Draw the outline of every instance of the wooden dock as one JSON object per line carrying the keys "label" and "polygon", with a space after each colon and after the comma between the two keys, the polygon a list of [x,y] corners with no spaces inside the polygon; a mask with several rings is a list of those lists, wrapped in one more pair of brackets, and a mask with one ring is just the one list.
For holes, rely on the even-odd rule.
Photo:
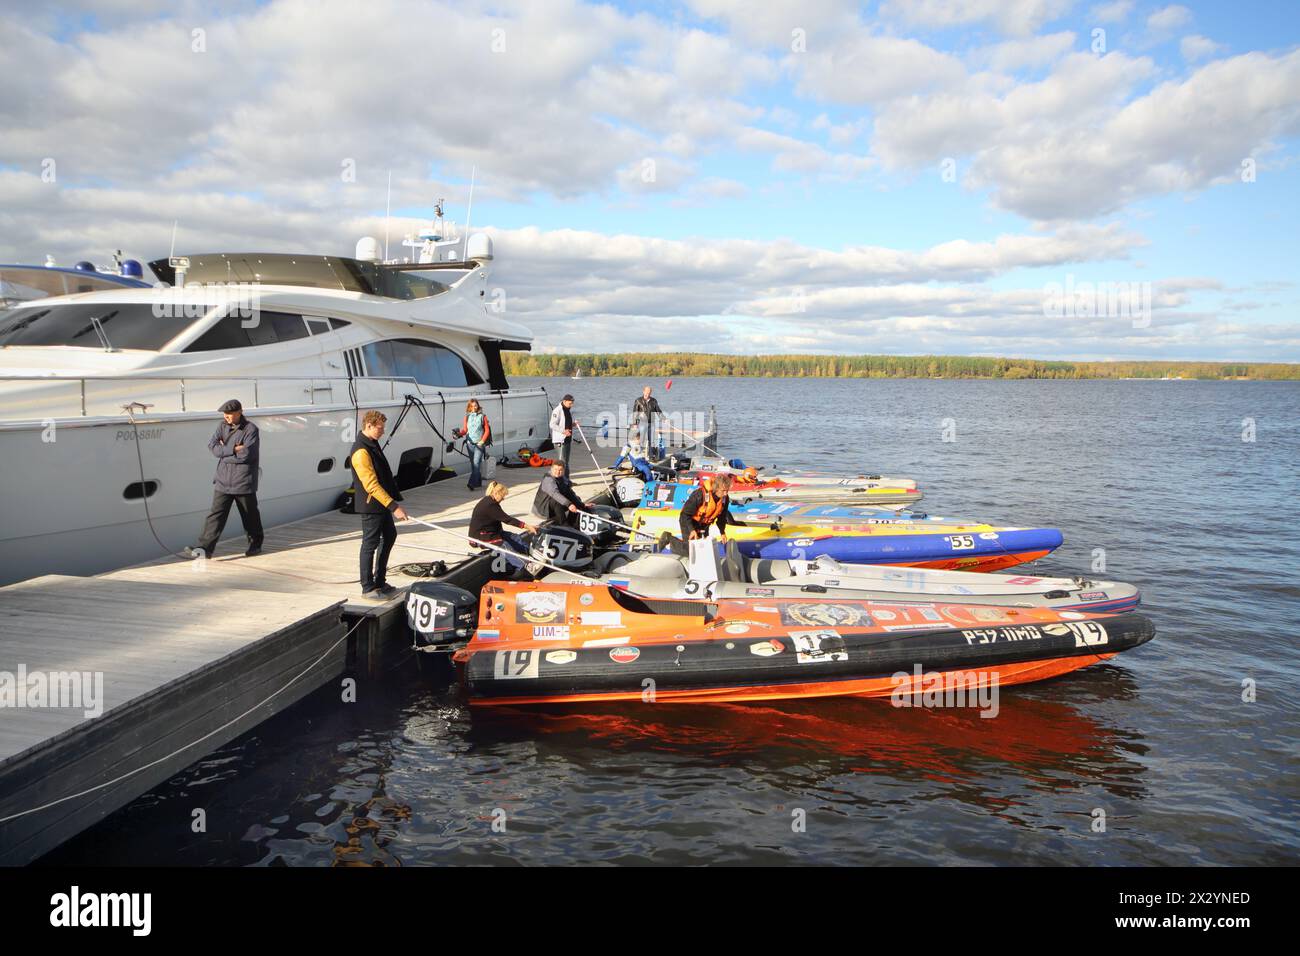
{"label": "wooden dock", "polygon": [[[361,600],[358,578],[360,517],[331,512],[267,530],[262,555],[244,558],[245,539],[234,515],[213,559],[200,562],[172,558],[90,577],[51,575],[0,588],[0,676],[25,674],[102,675],[102,714],[87,716],[84,707],[18,706],[0,708],[0,865],[28,863],[344,672],[368,672],[381,634],[388,634],[388,651],[410,654],[404,628],[395,626],[403,612],[404,592],[384,603]],[[406,512],[463,534],[481,492],[469,492],[462,476],[403,492]],[[402,522],[389,565],[466,559],[470,545],[454,534]],[[519,517],[528,516],[542,469],[499,469],[497,477],[511,488],[504,509]],[[575,485],[585,498],[595,498],[606,487],[581,445],[572,452]],[[400,588],[416,579],[390,574],[390,583]],[[609,465],[616,453],[596,448],[602,465]],[[361,627],[384,619],[388,627]]]}

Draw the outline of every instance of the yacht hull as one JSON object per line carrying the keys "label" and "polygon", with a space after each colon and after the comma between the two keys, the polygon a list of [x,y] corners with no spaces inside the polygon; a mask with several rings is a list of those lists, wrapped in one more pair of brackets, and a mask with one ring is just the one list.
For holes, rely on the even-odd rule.
{"label": "yacht hull", "polygon": [[[211,504],[216,461],[206,446],[220,418],[208,412],[162,414],[137,419],[135,428],[125,416],[7,424],[0,428],[0,461],[6,462],[4,495],[0,496],[0,585],[46,574],[91,574],[160,558],[194,544]],[[346,463],[355,434],[356,410],[350,405],[249,409],[246,414],[259,426],[262,448],[258,502],[265,528],[329,511],[352,482]],[[493,456],[512,455],[546,433],[547,402],[539,389],[482,399],[492,412],[495,440]],[[367,402],[362,410],[376,408],[388,415],[391,440],[385,450],[396,472],[404,455],[467,474],[470,462],[461,454],[451,452],[416,411],[409,412],[398,431],[392,432],[403,401]],[[461,420],[464,400],[447,396],[446,405],[425,401],[433,421],[448,439]],[[158,483],[148,500],[148,521],[143,499],[127,496],[141,483],[141,461],[145,481]],[[223,538],[241,537],[244,533],[237,510],[233,509]],[[354,575],[356,568],[338,569],[342,580]]]}

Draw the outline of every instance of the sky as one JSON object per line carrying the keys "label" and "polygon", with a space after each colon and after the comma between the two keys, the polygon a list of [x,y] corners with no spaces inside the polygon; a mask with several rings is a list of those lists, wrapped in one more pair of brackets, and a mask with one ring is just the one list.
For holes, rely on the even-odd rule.
{"label": "sky", "polygon": [[473,186],[472,227],[494,238],[496,302],[534,331],[539,352],[660,351],[963,354],[1094,360],[1300,361],[1300,299],[1295,266],[1300,236],[1300,4],[1292,0],[1168,4],[1123,0],[883,0],[867,3],[712,0],[601,5],[555,0],[516,2],[112,0],[31,4],[0,1],[0,262],[107,262],[114,249],[145,261],[175,252],[250,251],[352,255],[361,236],[384,237],[391,175],[391,255],[401,256],[400,237],[428,224],[437,198],[463,224]]}

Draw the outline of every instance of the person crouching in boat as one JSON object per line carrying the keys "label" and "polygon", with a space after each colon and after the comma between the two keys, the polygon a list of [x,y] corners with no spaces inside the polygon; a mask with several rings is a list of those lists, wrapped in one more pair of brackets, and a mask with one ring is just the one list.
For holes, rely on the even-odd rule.
{"label": "person crouching in boat", "polygon": [[729,492],[732,484],[732,475],[720,474],[709,478],[705,478],[686,500],[681,509],[679,518],[681,533],[680,542],[669,535],[665,545],[669,549],[684,556],[688,553],[688,541],[709,537],[710,529],[716,526],[721,537],[725,542],[727,526],[749,527],[751,523],[739,520],[730,514]]}
{"label": "person crouching in boat", "polygon": [[506,513],[501,505],[510,490],[506,485],[497,481],[491,481],[487,487],[485,496],[476,503],[470,518],[469,536],[474,539],[502,547],[526,556],[529,549],[520,535],[502,528],[507,524],[533,533],[537,532],[537,527],[515,518]]}
{"label": "person crouching in boat", "polygon": [[541,481],[533,505],[533,511],[547,523],[576,526],[578,515],[588,510],[588,506],[578,497],[566,475],[564,462],[556,461],[551,464],[548,474]]}

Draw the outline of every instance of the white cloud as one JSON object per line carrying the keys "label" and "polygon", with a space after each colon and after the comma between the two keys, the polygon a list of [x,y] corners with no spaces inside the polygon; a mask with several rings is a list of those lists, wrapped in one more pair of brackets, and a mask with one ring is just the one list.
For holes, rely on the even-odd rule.
{"label": "white cloud", "polygon": [[1190,63],[1199,61],[1214,55],[1218,51],[1224,48],[1221,44],[1199,35],[1190,35],[1182,38],[1180,42],[1180,51],[1184,60]]}
{"label": "white cloud", "polygon": [[856,30],[840,36],[836,41],[801,54],[789,54],[784,62],[797,77],[797,88],[800,93],[827,102],[849,104],[875,104],[919,92],[957,88],[966,78],[966,69],[958,58],[911,39],[871,35]]}
{"label": "white cloud", "polygon": [[1084,53],[1068,55],[1043,81],[1018,85],[1002,96],[976,89],[902,100],[880,111],[872,147],[887,168],[924,167],[946,157],[970,157],[966,186],[990,189],[995,204],[1033,219],[1085,218],[1108,213],[1147,196],[1200,189],[1237,171],[1243,158],[1268,147],[1273,140],[1300,132],[1300,50],[1282,56],[1254,53],[1208,63],[1183,80],[1171,80],[1136,98],[1128,99],[1138,83],[1156,74],[1152,60],[1113,53],[1098,58]]}
{"label": "white cloud", "polygon": [[1114,0],[1114,2],[1104,3],[1094,7],[1091,13],[1092,20],[1102,23],[1115,23],[1124,21],[1132,11],[1134,4],[1133,0]]}
{"label": "white cloud", "polygon": [[1150,14],[1147,19],[1147,27],[1152,33],[1160,35],[1172,32],[1184,26],[1191,21],[1192,17],[1191,11],[1185,7],[1177,4],[1164,7]]}
{"label": "white cloud", "polygon": [[1066,31],[1023,39],[1008,40],[974,52],[973,59],[999,71],[1013,71],[1025,68],[1039,68],[1051,64],[1067,53],[1074,46],[1075,36],[1074,32]]}
{"label": "white cloud", "polygon": [[1035,32],[1045,23],[1059,18],[1073,6],[1073,0],[888,0],[880,6],[882,15],[896,17],[912,25],[937,28],[964,26],[982,22],[991,22],[1007,35],[1027,36]]}

